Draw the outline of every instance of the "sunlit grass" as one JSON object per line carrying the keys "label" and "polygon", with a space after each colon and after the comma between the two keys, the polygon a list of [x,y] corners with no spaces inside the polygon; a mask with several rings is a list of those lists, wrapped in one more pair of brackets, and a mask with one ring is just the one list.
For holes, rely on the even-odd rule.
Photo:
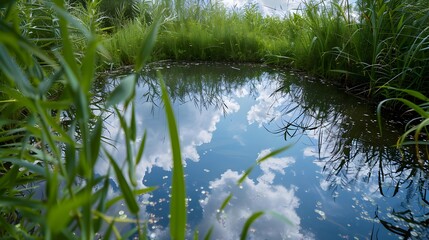
{"label": "sunlit grass", "polygon": [[[145,149],[146,133],[141,138],[135,134],[137,127],[134,98],[138,74],[126,74],[95,111],[91,108],[92,90],[99,64],[100,53],[104,52],[97,27],[97,19],[91,18],[81,21],[68,13],[63,1],[43,2],[43,6],[52,10],[52,18],[58,19],[58,35],[55,39],[59,44],[51,51],[45,51],[23,36],[19,25],[10,27],[10,23],[19,22],[19,16],[13,13],[0,20],[0,56],[2,83],[0,106],[2,110],[0,121],[0,237],[15,239],[92,239],[100,237],[106,239],[136,237],[140,239],[146,239],[146,219],[141,219],[138,196],[156,190],[152,187],[139,188],[136,178],[136,167],[140,162]],[[172,239],[184,239],[186,232],[186,193],[178,131],[166,88],[161,80],[162,93],[172,146],[173,162],[172,196],[170,202],[170,234]],[[111,46],[103,42],[105,48],[124,47],[131,41],[126,53],[133,58],[119,57],[118,65],[133,64],[135,73],[140,71],[150,59],[162,21],[162,16],[154,16],[152,23],[141,30],[142,25],[139,21],[130,22],[134,38],[124,38],[129,33],[124,29],[117,31]],[[104,112],[115,111],[119,120],[118,130],[124,137],[125,154],[123,163],[114,159],[102,134],[104,127]],[[125,219],[109,215],[109,210],[122,199],[129,214]],[[119,195],[112,198],[107,196],[111,186],[110,179],[115,179],[119,189]],[[103,159],[109,162],[109,170],[104,173],[97,172],[97,163]],[[243,228],[242,239],[246,236],[249,226],[262,212],[250,217]],[[121,232],[118,227],[122,222],[136,226],[128,232]],[[16,10],[13,0],[5,6],[8,13]],[[84,44],[74,42],[76,36],[80,36]],[[54,98],[48,97],[53,90],[59,94]],[[123,112],[130,113],[130,119],[126,118]],[[13,112],[5,115],[4,110]]]}
{"label": "sunlit grass", "polygon": [[[201,1],[187,6],[184,1],[176,1],[172,7],[169,1],[161,1],[160,6],[142,5],[126,5],[119,9],[109,9],[98,0],[86,5],[66,5],[61,0],[24,2],[8,0],[0,2],[0,111],[0,236],[18,239],[26,238],[73,239],[77,233],[81,239],[93,239],[96,233],[105,230],[103,237],[114,236],[120,238],[122,234],[115,225],[122,220],[107,215],[108,210],[121,199],[132,214],[126,221],[136,225],[136,229],[127,234],[145,238],[145,220],[139,217],[140,209],[135,197],[155,189],[137,187],[134,170],[144,153],[145,141],[137,142],[134,96],[137,75],[125,76],[96,113],[91,108],[91,89],[99,69],[133,65],[135,72],[139,72],[146,62],[165,59],[188,60],[265,62],[302,69],[356,89],[369,97],[379,93],[403,103],[420,116],[411,122],[397,144],[415,144],[417,152],[421,151],[420,145],[426,146],[428,121],[427,102],[429,61],[429,12],[425,1],[359,1],[356,20],[350,17],[347,2],[307,2],[298,13],[283,18],[262,16],[253,4],[241,10],[230,11],[217,4],[202,5]],[[185,187],[177,129],[167,93],[163,87],[163,100],[166,107],[174,158],[171,216],[171,238],[183,239],[186,231]],[[119,115],[121,133],[125,135],[126,165],[120,166],[106,149],[101,135],[103,127],[103,112],[112,109]],[[103,175],[95,174],[95,166],[102,156],[110,162],[112,169]],[[121,196],[111,199],[106,198],[112,176],[118,181]],[[250,217],[243,228],[242,239],[252,222],[264,213],[258,212]],[[131,121],[120,114],[119,106],[131,113]],[[40,199],[32,198],[36,189],[44,194]],[[107,19],[105,12],[111,13],[115,17]],[[414,135],[414,141],[406,141],[409,135]],[[253,169],[249,167],[242,179]],[[422,94],[409,89],[421,89]]]}

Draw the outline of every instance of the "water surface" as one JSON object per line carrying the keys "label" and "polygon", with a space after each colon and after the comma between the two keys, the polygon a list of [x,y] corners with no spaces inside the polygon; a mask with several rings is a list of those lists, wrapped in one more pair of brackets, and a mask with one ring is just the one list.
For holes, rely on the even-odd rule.
{"label": "water surface", "polygon": [[[142,216],[148,220],[149,236],[153,239],[168,239],[169,205],[172,160],[167,126],[156,72],[160,72],[168,88],[179,127],[180,140],[185,167],[188,209],[188,227],[190,236],[197,229],[202,237],[213,226],[212,239],[238,239],[244,223],[251,214],[258,211],[266,211],[265,215],[254,222],[250,231],[250,239],[399,239],[406,237],[425,240],[428,236],[428,226],[427,173],[411,162],[404,161],[399,151],[392,147],[400,134],[389,124],[383,124],[383,135],[379,130],[374,108],[363,102],[327,84],[297,73],[275,70],[263,66],[224,64],[193,64],[158,65],[145,72],[139,81],[136,98],[137,104],[138,136],[147,131],[147,141],[143,159],[136,172],[140,186],[158,186],[153,193],[138,197],[142,207]],[[107,120],[108,124],[105,135],[115,140],[115,144],[109,150],[120,163],[125,151],[123,134],[118,131],[118,119],[112,114]],[[258,159],[274,150],[290,144],[290,149],[256,166],[246,180],[240,185],[236,184],[246,169],[254,165]],[[118,205],[114,210],[118,216],[127,216],[127,209],[122,205]],[[232,193],[232,198],[223,212],[218,211],[223,202]],[[98,165],[99,172],[107,171],[109,166],[107,160]],[[119,188],[114,187],[110,195],[116,195]],[[124,224],[124,231],[131,227]]]}

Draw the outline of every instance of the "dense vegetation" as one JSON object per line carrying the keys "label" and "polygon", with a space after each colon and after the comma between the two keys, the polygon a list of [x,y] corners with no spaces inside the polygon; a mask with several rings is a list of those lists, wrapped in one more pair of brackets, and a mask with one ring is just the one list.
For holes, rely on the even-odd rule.
{"label": "dense vegetation", "polygon": [[[429,39],[429,11],[426,1],[382,1],[357,1],[355,6],[348,5],[348,1],[310,1],[303,4],[295,13],[284,16],[263,16],[256,5],[248,5],[241,9],[227,9],[222,5],[215,2],[204,3],[189,1],[179,14],[175,15],[170,12],[165,13],[168,18],[162,26],[151,60],[173,59],[178,60],[237,61],[248,61],[280,64],[307,71],[338,83],[357,93],[362,93],[369,97],[373,97],[379,86],[387,85],[395,87],[419,90],[427,94],[429,90],[424,83],[428,80],[429,72],[427,62],[429,55],[428,49]],[[140,13],[121,26],[115,26],[115,30],[107,37],[104,46],[113,54],[109,64],[116,66],[133,63],[133,50],[145,33],[148,24],[152,19],[148,13],[157,12],[154,8],[159,6],[140,5],[133,8]],[[380,91],[383,95],[389,97],[393,95],[391,91]]]}
{"label": "dense vegetation", "polygon": [[[122,235],[115,226],[122,221],[133,223],[135,227],[128,235],[145,237],[145,219],[139,219],[139,205],[135,196],[154,190],[150,188],[139,189],[135,181],[134,166],[138,164],[144,151],[145,136],[135,137],[136,121],[134,117],[134,86],[137,74],[126,76],[104,103],[89,105],[93,100],[91,89],[98,72],[133,64],[135,72],[139,72],[146,62],[162,60],[251,61],[301,69],[334,81],[352,91],[373,98],[392,98],[386,101],[398,100],[415,110],[421,117],[414,120],[407,130],[407,134],[413,134],[416,142],[426,144],[421,134],[429,123],[427,107],[429,89],[426,84],[429,74],[429,9],[425,0],[356,1],[356,6],[349,6],[348,1],[318,2],[306,2],[296,13],[284,16],[263,16],[255,5],[249,5],[242,9],[229,10],[217,2],[183,1],[159,1],[155,3],[142,1],[85,0],[63,1],[36,0],[22,1],[5,0],[0,5],[0,235],[14,239],[47,237],[47,239],[72,238],[78,233],[82,239],[91,239],[100,231],[103,237]],[[184,238],[186,221],[183,177],[177,131],[167,95],[164,88],[163,100],[166,107],[174,156],[173,183],[170,234],[178,239]],[[110,143],[101,136],[104,115],[107,111],[130,112],[131,119],[121,118],[121,129],[127,140],[126,176],[103,146]],[[135,218],[125,220],[106,215],[107,210],[122,199]],[[111,163],[111,170],[104,175],[95,175],[94,168],[101,155]],[[112,175],[118,180],[122,195],[112,199],[106,197]],[[243,239],[250,224],[263,213],[258,212],[250,217],[243,229]],[[35,187],[44,188],[44,198],[32,197]],[[120,110],[116,107],[119,103],[124,107]],[[406,144],[405,136],[399,143]]]}

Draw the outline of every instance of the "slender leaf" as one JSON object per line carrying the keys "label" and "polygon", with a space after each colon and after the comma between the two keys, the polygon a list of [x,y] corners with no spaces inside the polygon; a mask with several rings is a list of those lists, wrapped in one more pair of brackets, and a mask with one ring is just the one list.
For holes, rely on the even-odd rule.
{"label": "slender leaf", "polygon": [[133,96],[136,80],[135,75],[131,74],[121,80],[120,84],[117,86],[109,96],[106,102],[106,107],[110,107],[117,104],[127,100]]}
{"label": "slender leaf", "polygon": [[111,155],[106,151],[105,152],[105,153],[109,160],[113,168],[118,181],[119,186],[123,195],[125,201],[130,211],[135,214],[139,212],[139,207],[136,201],[135,196],[124,176],[121,169],[119,167]]}
{"label": "slender leaf", "polygon": [[89,138],[89,142],[91,149],[91,159],[88,159],[91,161],[92,165],[93,166],[96,162],[99,156],[100,149],[101,143],[102,125],[103,125],[102,121],[104,121],[100,118],[99,118],[96,123],[94,128],[91,133],[90,140]]}
{"label": "slender leaf", "polygon": [[178,131],[175,118],[164,82],[161,79],[162,98],[165,106],[165,110],[167,117],[170,138],[172,150],[173,159],[172,188],[172,194],[170,202],[170,213],[171,217],[170,224],[170,235],[172,239],[185,239],[186,219],[186,204],[185,200],[186,196],[185,184],[179,138]]}
{"label": "slender leaf", "polygon": [[230,201],[233,196],[231,192],[224,200],[221,205],[220,210],[219,208],[219,213],[222,213],[226,207],[227,205]]}
{"label": "slender leaf", "polygon": [[[106,209],[108,209],[118,202],[119,201],[125,198],[124,197],[123,195],[122,195],[120,195],[113,198],[106,202]],[[156,187],[150,187],[142,189],[132,191],[134,195],[139,196],[137,195],[142,195],[153,191],[157,189]]]}
{"label": "slender leaf", "polygon": [[291,147],[291,145],[287,145],[287,146],[277,149],[273,151],[268,154],[257,160],[258,165],[259,164],[265,161],[269,158],[279,154],[284,151],[285,151]]}
{"label": "slender leaf", "polygon": [[240,240],[246,240],[247,234],[250,227],[253,222],[257,219],[263,215],[264,215],[264,212],[262,211],[258,211],[260,212],[256,212],[249,217],[245,223],[242,229],[242,231],[240,235]]}
{"label": "slender leaf", "polygon": [[141,161],[145,146],[147,136],[147,132],[145,131],[140,143],[136,157],[136,164],[137,166],[140,162]]}
{"label": "slender leaf", "polygon": [[73,216],[71,213],[72,211],[76,210],[82,206],[87,204],[91,202],[91,195],[86,193],[84,194],[78,195],[70,199],[66,199],[62,201],[57,203],[48,210],[47,217],[47,221],[48,229],[54,233],[54,234],[62,231],[67,225]]}
{"label": "slender leaf", "polygon": [[237,185],[240,185],[248,176],[251,172],[253,170],[254,166],[252,166],[248,168],[245,172],[240,178],[237,182]]}
{"label": "slender leaf", "polygon": [[141,47],[135,63],[135,70],[136,72],[140,71],[143,67],[144,64],[149,58],[153,48],[155,45],[158,33],[159,28],[161,24],[161,19],[159,16],[152,24],[144,42]]}
{"label": "slender leaf", "polygon": [[213,232],[213,227],[212,225],[206,234],[204,238],[204,240],[210,240],[211,238],[211,236]]}

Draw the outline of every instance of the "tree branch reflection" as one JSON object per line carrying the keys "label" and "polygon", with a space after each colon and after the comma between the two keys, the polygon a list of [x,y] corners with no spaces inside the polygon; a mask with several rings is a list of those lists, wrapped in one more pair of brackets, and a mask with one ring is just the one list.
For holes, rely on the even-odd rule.
{"label": "tree branch reflection", "polygon": [[304,135],[316,137],[318,149],[318,162],[323,163],[323,171],[329,184],[329,189],[334,192],[339,188],[347,188],[361,182],[368,183],[377,182],[380,195],[387,198],[400,197],[404,196],[400,207],[392,209],[390,213],[382,212],[376,212],[375,217],[386,229],[405,238],[416,237],[428,238],[429,210],[429,204],[427,191],[429,187],[428,179],[429,173],[427,166],[422,166],[418,161],[413,149],[404,149],[400,151],[394,147],[400,133],[395,130],[397,126],[391,121],[383,120],[383,136],[379,131],[375,113],[375,108],[350,96],[332,91],[339,91],[318,80],[300,76],[297,82],[296,77],[285,73],[283,86],[276,92],[285,95],[292,100],[284,108],[283,126],[275,132],[284,134],[286,140]]}

